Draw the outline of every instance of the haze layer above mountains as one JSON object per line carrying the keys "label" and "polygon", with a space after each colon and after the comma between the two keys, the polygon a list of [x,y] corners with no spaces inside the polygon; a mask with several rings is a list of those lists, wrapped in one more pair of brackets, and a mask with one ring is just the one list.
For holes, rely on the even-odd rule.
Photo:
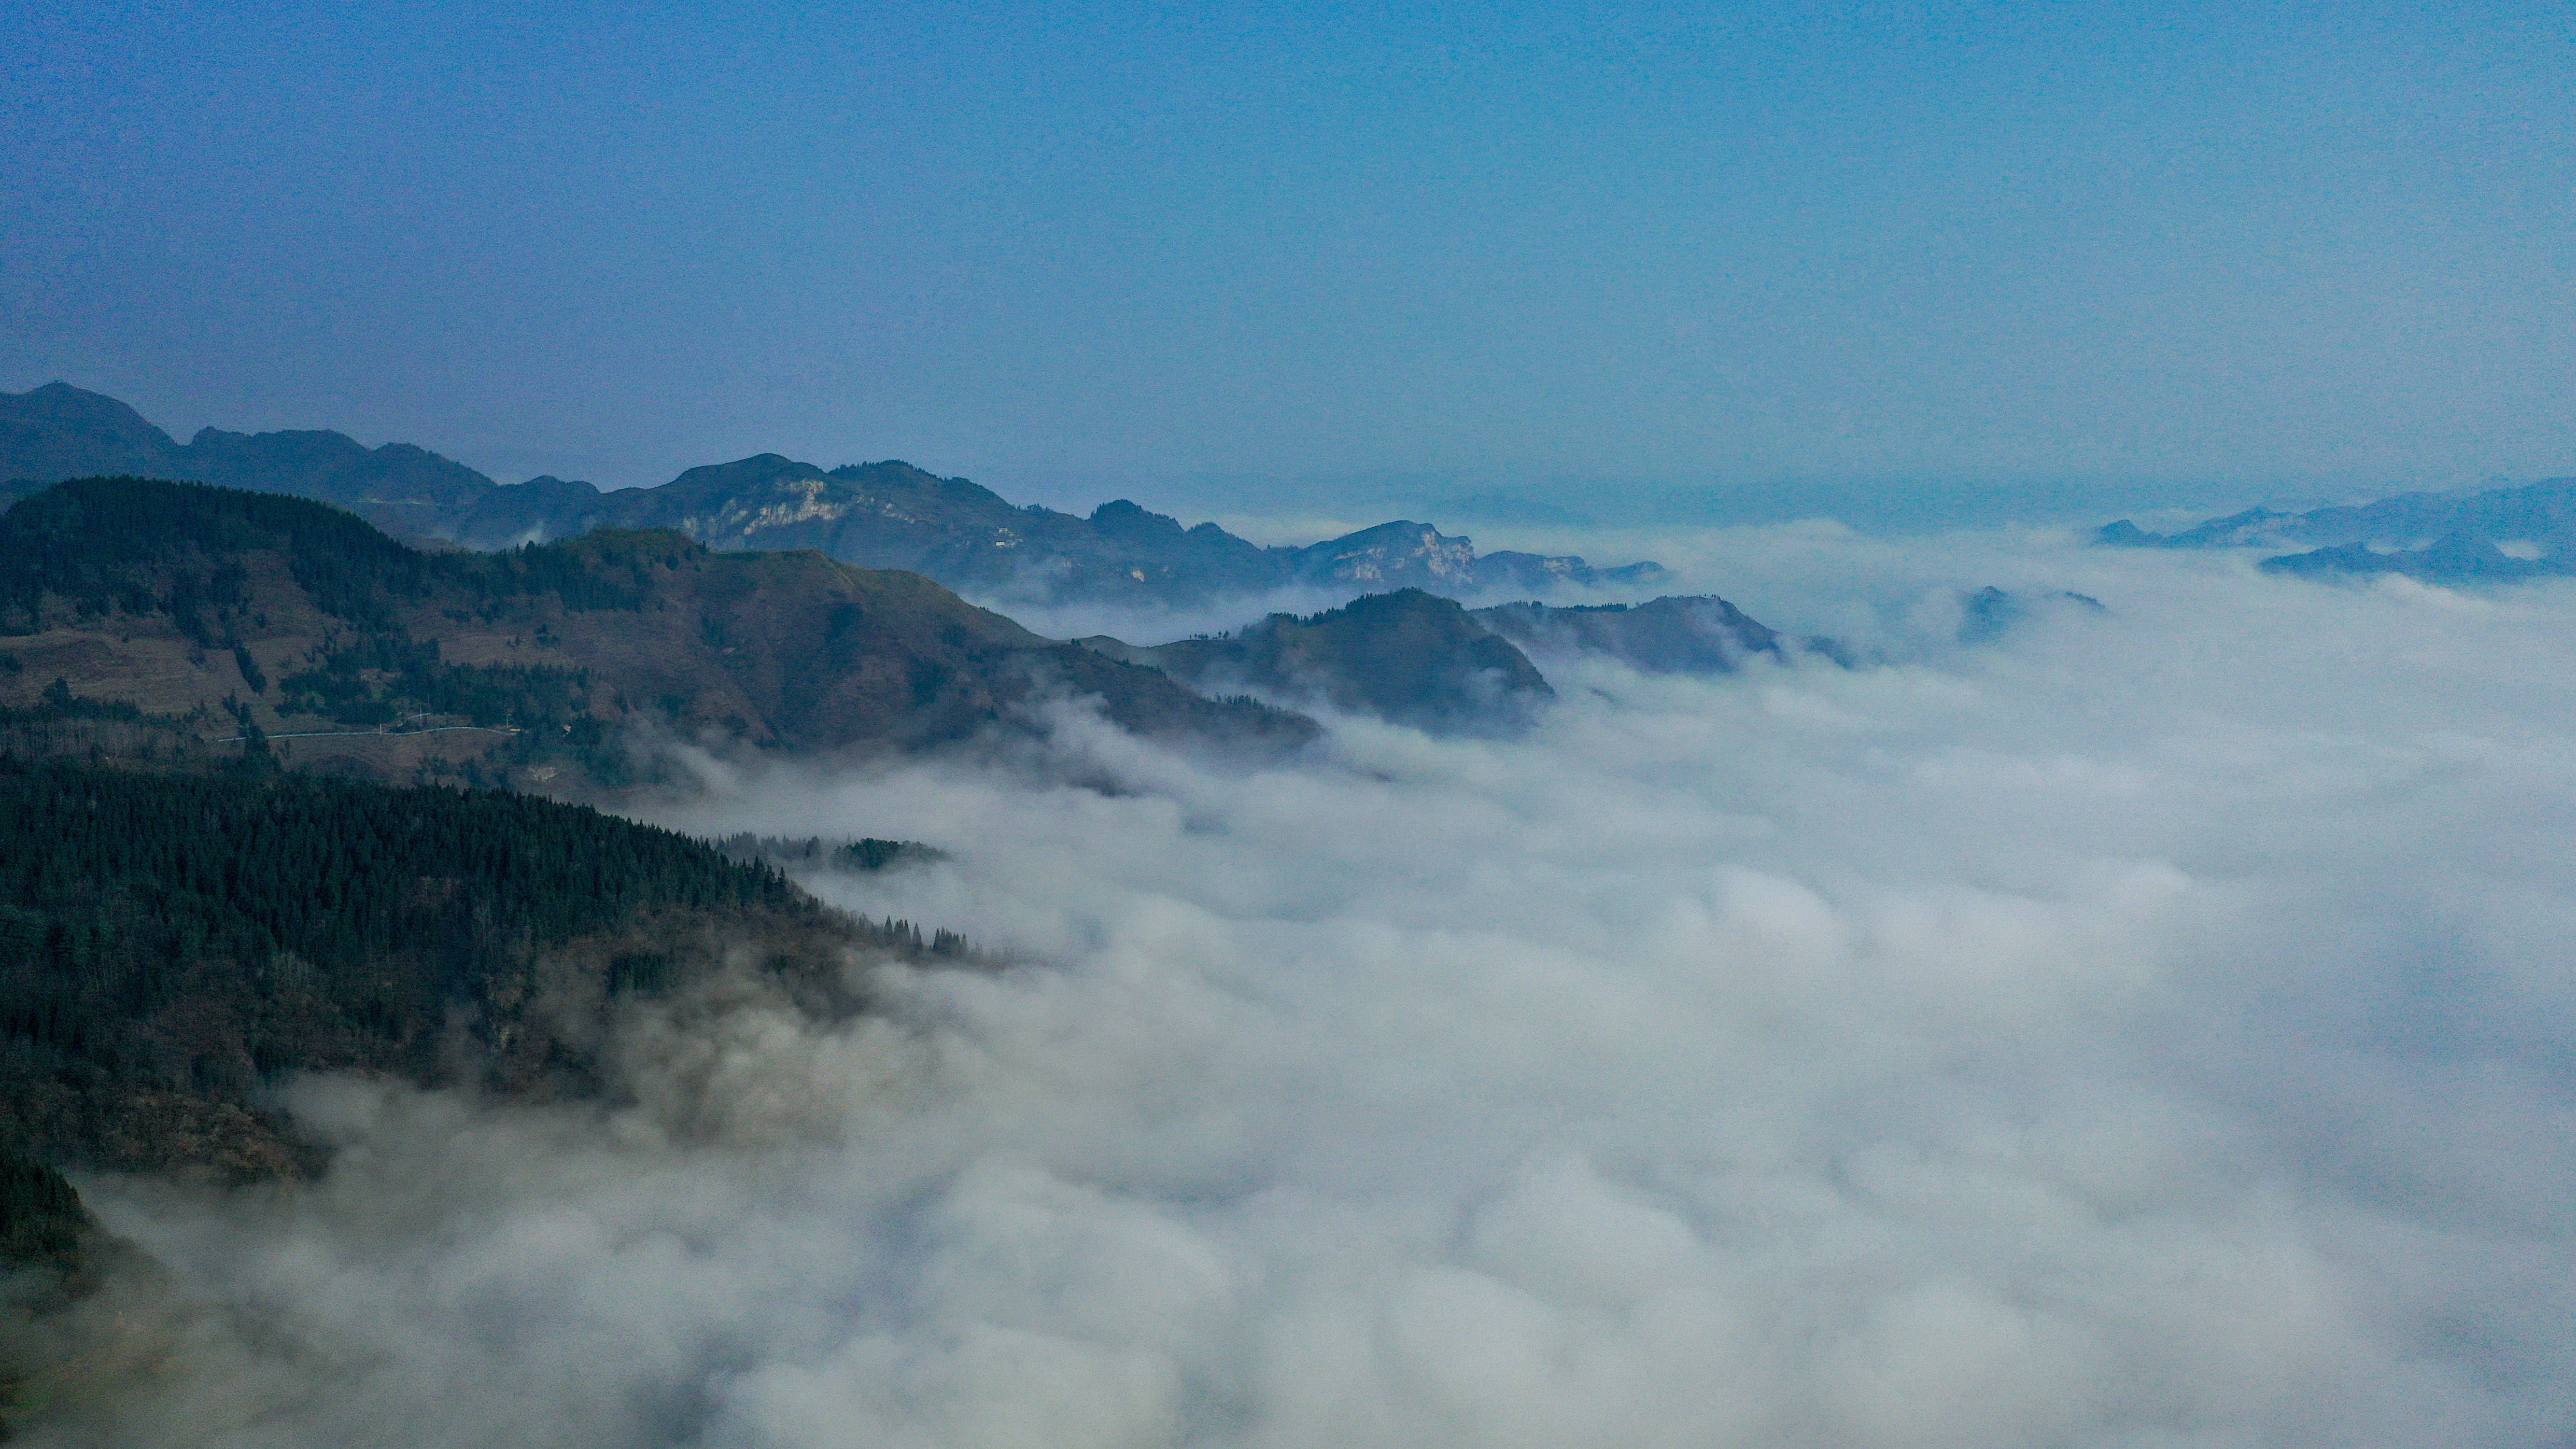
{"label": "haze layer above mountains", "polygon": [[2319,578],[2397,574],[2443,584],[2501,582],[2576,574],[2576,478],[2559,478],[2469,494],[2410,493],[2363,504],[2289,512],[2259,506],[2168,534],[2150,533],[2125,518],[2096,530],[2093,541],[2104,546],[2191,549],[2317,545],[2304,552],[2273,556],[2262,563],[2266,571]]}
{"label": "haze layer above mountains", "polygon": [[64,478],[120,473],[289,493],[343,506],[395,535],[487,549],[566,538],[603,528],[670,528],[717,550],[818,550],[846,564],[914,572],[978,596],[1046,603],[1097,602],[1176,606],[1301,584],[1353,594],[1417,587],[1448,596],[1539,594],[1561,585],[1651,586],[1665,576],[1652,562],[1597,570],[1581,559],[1509,552],[1478,555],[1470,540],[1401,520],[1304,547],[1262,547],[1206,522],[1191,528],[1120,499],[1084,517],[1014,504],[963,478],[943,478],[897,460],[824,469],[772,453],[689,470],[664,487],[609,491],[549,476],[505,486],[468,467],[407,443],[368,449],[337,431],[243,433],[206,428],[184,445],[119,401],[58,382],[0,399],[0,476],[18,493]]}

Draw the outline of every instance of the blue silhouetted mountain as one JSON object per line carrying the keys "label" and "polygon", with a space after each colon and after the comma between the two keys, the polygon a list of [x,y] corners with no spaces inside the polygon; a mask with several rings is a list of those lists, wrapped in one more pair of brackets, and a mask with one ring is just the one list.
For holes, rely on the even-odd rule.
{"label": "blue silhouetted mountain", "polygon": [[2169,548],[2207,548],[2264,545],[2279,546],[2283,526],[2296,521],[2294,516],[2259,507],[2226,517],[2208,520],[2171,535],[2147,532],[2125,518],[2096,529],[2094,543],[2105,546]]}
{"label": "blue silhouetted mountain", "polygon": [[2347,578],[2397,574],[2433,583],[2452,584],[2517,581],[2576,574],[2576,561],[2564,553],[2540,558],[2518,558],[2486,540],[2453,533],[2420,548],[2382,551],[2357,543],[2268,558],[2260,566],[2265,572],[2313,578]]}
{"label": "blue silhouetted mountain", "polygon": [[167,476],[175,469],[191,466],[175,440],[120,401],[54,381],[23,394],[0,394],[0,478],[40,485],[70,477],[100,474]]}
{"label": "blue silhouetted mountain", "polygon": [[1957,632],[1959,643],[1972,645],[1991,642],[2042,612],[2053,608],[2098,615],[2109,612],[2097,598],[2071,591],[2009,591],[1990,586],[1960,595],[1961,616]]}
{"label": "blue silhouetted mountain", "polygon": [[2289,513],[2257,508],[2168,534],[2155,534],[2122,519],[2095,531],[2094,543],[2112,547],[2207,548],[2312,546],[2305,551],[2267,558],[2262,565],[2269,572],[2316,578],[2399,574],[2439,583],[2501,582],[2576,574],[2576,478],[2564,478],[2467,494],[2412,493],[2368,503]]}
{"label": "blue silhouetted mountain", "polygon": [[17,395],[0,394],[0,478],[12,479],[14,496],[72,477],[120,475],[203,482],[312,498],[342,506],[393,533],[436,537],[441,523],[472,508],[497,486],[477,471],[406,443],[370,449],[335,431],[295,431],[246,434],[206,428],[183,446],[121,402],[57,382]]}
{"label": "blue silhouetted mountain", "polygon": [[1206,522],[1191,528],[1120,499],[1085,516],[1014,504],[963,478],[943,478],[898,460],[824,468],[772,453],[688,470],[664,487],[603,492],[589,483],[546,477],[506,486],[454,461],[403,443],[370,449],[337,432],[234,433],[208,428],[183,445],[118,401],[58,383],[0,398],[0,478],[13,480],[0,497],[72,477],[113,474],[197,481],[312,498],[346,508],[395,535],[488,550],[565,539],[602,528],[675,530],[719,550],[817,550],[844,564],[910,571],[993,599],[1182,605],[1298,584],[1361,593],[1412,587],[1451,596],[1545,592],[1560,585],[1624,587],[1655,583],[1664,571],[1650,563],[1598,571],[1581,559],[1508,552],[1477,556],[1471,542],[1414,522],[1391,523],[1306,547],[1261,547]]}

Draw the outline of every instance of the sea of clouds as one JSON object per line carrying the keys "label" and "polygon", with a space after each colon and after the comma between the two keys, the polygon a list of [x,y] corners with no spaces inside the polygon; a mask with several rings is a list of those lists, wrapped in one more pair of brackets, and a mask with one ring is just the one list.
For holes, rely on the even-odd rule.
{"label": "sea of clouds", "polygon": [[[1648,679],[1603,661],[1549,661],[1561,698],[1527,739],[1454,741],[1343,719],[1310,759],[1255,769],[1160,752],[1065,709],[1045,765],[930,762],[855,776],[717,774],[708,798],[660,817],[691,831],[910,836],[951,852],[938,866],[812,881],[840,905],[956,928],[1016,963],[996,969],[870,968],[882,1015],[821,1027],[753,991],[638,1015],[623,1039],[630,1108],[537,1110],[338,1080],[303,1084],[292,1103],[339,1155],[320,1184],[284,1192],[83,1179],[103,1219],[166,1265],[173,1302],[119,1374],[34,1442],[200,1445],[1291,1446],[2522,1446],[2569,1442],[2576,1348],[2576,585],[2468,597],[2401,582],[2347,590],[2261,577],[2240,557],[2091,551],[2044,532],[1894,543],[1797,526],[1660,541],[1654,553],[1786,631],[1836,634],[1881,663]],[[1989,583],[2093,595],[2109,612],[2043,610],[1991,645],[1957,644],[1957,590]]]}

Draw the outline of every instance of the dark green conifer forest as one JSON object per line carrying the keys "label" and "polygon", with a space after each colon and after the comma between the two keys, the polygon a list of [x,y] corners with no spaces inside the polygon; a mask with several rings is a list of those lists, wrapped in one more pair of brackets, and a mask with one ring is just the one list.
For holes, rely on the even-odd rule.
{"label": "dark green conifer forest", "polygon": [[[824,659],[836,672],[776,672],[718,626],[767,619],[806,575],[854,594],[827,615],[857,628],[863,611],[925,608],[957,661],[1032,649],[1081,664],[1091,656],[1017,636],[917,581],[874,581],[817,561],[716,558],[674,534],[628,534],[482,555],[415,550],[342,511],[297,498],[126,477],[53,486],[0,514],[0,943],[0,1264],[74,1269],[96,1236],[72,1186],[82,1171],[199,1172],[240,1181],[299,1175],[324,1163],[278,1107],[277,1088],[301,1072],[349,1071],[540,1098],[613,1099],[620,1087],[605,1047],[622,1012],[745,971],[817,1015],[862,1009],[851,969],[865,954],[973,965],[985,959],[953,931],[849,917],[819,904],[782,871],[875,871],[939,858],[905,841],[711,843],[535,795],[431,782],[576,777],[600,796],[631,781],[620,724],[726,712],[691,700],[741,697],[743,678],[790,702],[870,666],[866,654]],[[420,721],[484,735],[482,753],[364,779],[342,772],[325,746],[299,757],[296,731],[430,734]],[[612,644],[603,676],[553,646],[580,628]],[[950,702],[997,710],[969,677]],[[442,647],[479,628],[481,659]]]}
{"label": "dark green conifer forest", "polygon": [[577,1039],[540,1019],[548,968],[578,989],[556,1002],[664,991],[715,965],[709,934],[773,946],[772,967],[829,982],[839,947],[865,942],[909,946],[893,924],[863,927],[821,907],[766,863],[735,861],[707,843],[578,807],[515,794],[302,778],[150,774],[0,756],[0,1157],[131,1170],[196,1165],[253,1176],[295,1169],[294,1149],[260,1107],[262,1085],[299,1069],[372,1069],[437,1081],[476,1059],[496,1086],[591,1085]]}

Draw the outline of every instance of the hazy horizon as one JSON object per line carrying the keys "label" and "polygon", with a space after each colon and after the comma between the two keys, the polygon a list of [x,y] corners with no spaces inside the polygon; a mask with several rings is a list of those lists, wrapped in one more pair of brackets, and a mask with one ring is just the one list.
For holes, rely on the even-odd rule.
{"label": "hazy horizon", "polygon": [[[2301,479],[2162,481],[2136,479],[2013,478],[1974,483],[1920,478],[1788,477],[1765,484],[1689,487],[1648,480],[1566,477],[1515,480],[1494,473],[1373,473],[1288,476],[1194,474],[1061,479],[1027,488],[970,476],[1014,502],[1083,513],[1113,499],[1128,499],[1191,524],[1212,520],[1260,543],[1308,542],[1407,515],[1456,535],[1472,530],[1511,547],[1559,546],[1569,539],[1609,532],[1758,526],[1825,518],[1868,532],[1907,534],[2004,524],[2092,526],[2120,513],[2170,522],[2258,505],[2291,509],[2380,498],[2407,491],[2472,491],[2531,481],[2498,474],[2414,479]],[[412,444],[452,458],[507,484],[528,481],[418,438],[358,436],[361,445]],[[665,476],[631,484],[584,479],[603,489],[663,486],[688,468],[739,460],[703,458]],[[797,459],[820,466],[887,461],[874,455],[839,459],[828,455]],[[147,415],[146,419],[184,443],[198,430]],[[925,458],[900,459],[943,476],[965,476]],[[349,431],[315,419],[286,429]],[[242,432],[218,420],[201,426]]]}
{"label": "hazy horizon", "polygon": [[1770,519],[1812,497],[1852,515],[1995,517],[1997,499],[2157,501],[2365,493],[2576,473],[2576,51],[2562,6],[2491,6],[2435,17],[2408,7],[1888,8],[1857,17],[1759,7],[1226,12],[903,5],[793,23],[690,9],[446,7],[434,26],[390,6],[37,9],[1,50],[0,383],[19,389],[58,377],[123,398],[171,429],[321,427],[426,446],[510,481],[545,472],[623,487],[762,450],[831,463],[896,456],[1059,507],[1121,495],[1186,507],[1216,481],[1308,508],[1408,475],[1537,498],[1689,499],[1714,516]]}

